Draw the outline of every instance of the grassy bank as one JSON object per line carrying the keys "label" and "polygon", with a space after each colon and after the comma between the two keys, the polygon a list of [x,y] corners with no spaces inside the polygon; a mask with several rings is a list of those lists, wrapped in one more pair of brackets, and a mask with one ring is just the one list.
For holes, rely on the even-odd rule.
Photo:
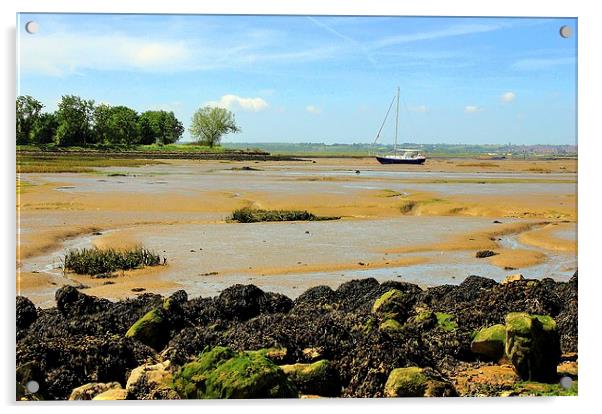
{"label": "grassy bank", "polygon": [[268,222],[279,221],[313,221],[336,220],[340,219],[340,217],[330,216],[318,216],[303,210],[268,210],[256,209],[247,207],[240,209],[234,211],[228,220],[243,223]]}
{"label": "grassy bank", "polygon": [[42,156],[17,153],[17,173],[90,173],[95,171],[95,168],[106,167],[135,167],[150,164],[160,164],[162,161],[154,160],[145,160],[125,158],[113,158],[98,154],[94,154],[83,156],[46,155]]}

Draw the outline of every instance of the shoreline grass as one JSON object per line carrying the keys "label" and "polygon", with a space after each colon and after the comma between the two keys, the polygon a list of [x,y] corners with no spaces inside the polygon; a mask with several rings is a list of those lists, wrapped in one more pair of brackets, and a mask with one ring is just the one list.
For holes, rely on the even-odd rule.
{"label": "shoreline grass", "polygon": [[341,218],[337,216],[318,216],[304,210],[269,210],[257,209],[249,207],[245,207],[234,211],[227,219],[227,221],[235,221],[241,223],[269,222],[284,221],[318,221],[337,220]]}
{"label": "shoreline grass", "polygon": [[109,248],[107,249],[94,248],[88,249],[72,249],[66,252],[64,260],[64,269],[78,274],[97,275],[111,273],[120,270],[130,270],[140,268],[147,266],[155,266],[161,264],[161,257],[152,251],[142,247],[135,247],[137,248],[122,250]]}

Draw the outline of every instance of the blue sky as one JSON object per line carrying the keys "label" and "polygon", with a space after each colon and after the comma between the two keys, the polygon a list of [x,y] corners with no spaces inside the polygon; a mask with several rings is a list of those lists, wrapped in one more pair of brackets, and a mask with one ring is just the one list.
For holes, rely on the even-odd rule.
{"label": "blue sky", "polygon": [[[172,110],[188,129],[193,111],[207,103],[232,109],[243,132],[225,137],[228,142],[314,142],[337,143],[372,142],[398,85],[401,89],[400,141],[422,143],[576,144],[576,19],[555,19],[287,16],[106,15],[22,14],[18,18],[19,94],[30,94],[43,102],[47,110],[53,111],[62,94],[73,94],[114,105],[126,105],[140,111],[151,109]],[[381,138],[386,144],[393,141],[393,122],[387,124]],[[23,30],[26,22],[32,20],[39,24],[39,31],[32,35]],[[561,25],[570,25],[574,35],[566,40],[559,35]]]}

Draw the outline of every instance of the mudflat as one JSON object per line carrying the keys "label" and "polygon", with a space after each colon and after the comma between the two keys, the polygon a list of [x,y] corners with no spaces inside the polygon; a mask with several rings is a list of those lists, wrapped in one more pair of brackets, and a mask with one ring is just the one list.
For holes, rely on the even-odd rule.
{"label": "mudflat", "polygon": [[[567,281],[577,268],[576,247],[576,160],[535,160],[429,159],[424,166],[381,166],[372,158],[317,158],[300,161],[242,161],[163,160],[138,166],[95,167],[93,172],[71,173],[21,173],[17,178],[19,226],[17,294],[29,297],[40,307],[52,306],[55,289],[65,284],[85,285],[87,294],[114,299],[128,298],[148,291],[165,295],[184,287],[191,295],[214,295],[234,283],[249,283],[294,297],[313,285],[326,284],[335,287],[355,277],[407,281],[424,286],[458,283],[471,273],[499,280],[517,271],[531,278],[549,277]],[[60,267],[66,249],[92,246],[122,248],[142,244],[166,257],[166,264],[120,273],[108,280],[66,273]],[[341,220],[318,222],[230,223],[226,220],[233,210],[244,207],[306,210],[318,215],[341,216]],[[497,255],[480,259],[474,257],[477,250],[492,249]]]}

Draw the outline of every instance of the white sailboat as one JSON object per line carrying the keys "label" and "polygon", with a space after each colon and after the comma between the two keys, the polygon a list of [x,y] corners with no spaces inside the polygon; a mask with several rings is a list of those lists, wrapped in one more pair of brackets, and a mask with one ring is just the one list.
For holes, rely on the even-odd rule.
{"label": "white sailboat", "polygon": [[380,128],[374,141],[375,145],[379,138],[393,104],[396,100],[396,113],[395,136],[394,147],[392,153],[376,156],[377,161],[382,164],[422,164],[426,161],[426,157],[418,150],[414,149],[398,149],[397,146],[399,119],[399,105],[400,89],[398,86],[396,97],[393,98]]}

